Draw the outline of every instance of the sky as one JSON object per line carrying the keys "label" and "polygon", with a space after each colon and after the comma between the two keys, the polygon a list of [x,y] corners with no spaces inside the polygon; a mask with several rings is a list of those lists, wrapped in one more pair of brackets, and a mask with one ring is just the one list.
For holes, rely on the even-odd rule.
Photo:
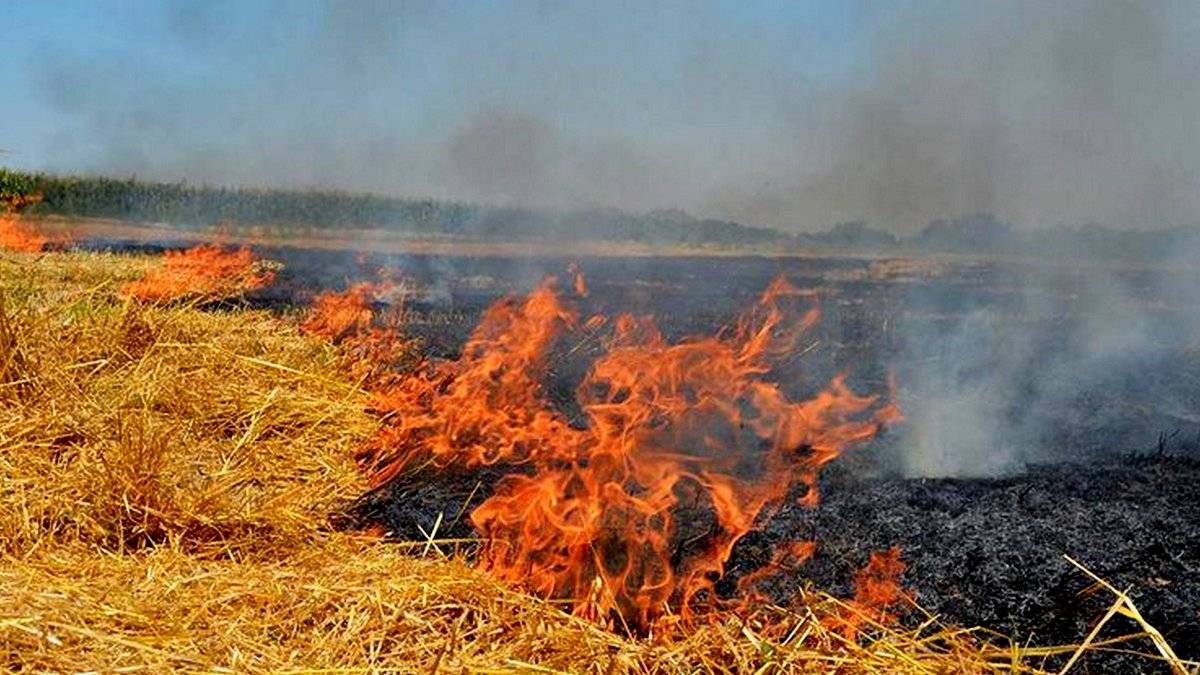
{"label": "sky", "polygon": [[860,219],[904,232],[935,218],[987,211],[1026,225],[1091,222],[1148,227],[1196,223],[1200,204],[1200,3],[1188,1],[826,2],[400,2],[206,1],[49,2],[8,0],[0,36],[7,58],[0,82],[0,163],[19,168],[253,186],[321,187],[532,206],[683,209],[695,214],[799,231]]}

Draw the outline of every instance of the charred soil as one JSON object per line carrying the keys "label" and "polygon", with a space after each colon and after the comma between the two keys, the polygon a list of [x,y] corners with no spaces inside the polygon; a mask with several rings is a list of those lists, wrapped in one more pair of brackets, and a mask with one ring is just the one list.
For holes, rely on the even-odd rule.
{"label": "charred soil", "polygon": [[[1112,601],[1102,593],[1089,594],[1089,581],[1062,556],[1069,555],[1129,594],[1150,622],[1160,628],[1182,658],[1200,658],[1200,461],[1186,457],[1128,457],[1095,463],[1031,466],[1020,475],[991,479],[907,479],[899,477],[857,478],[850,469],[830,468],[821,479],[822,502],[815,508],[788,505],[737,544],[719,591],[732,592],[739,578],[767,564],[777,544],[800,540],[818,541],[815,556],[800,568],[772,576],[760,586],[774,601],[785,605],[799,587],[810,586],[850,597],[855,572],[863,566],[869,552],[899,545],[907,567],[902,584],[920,606],[949,624],[986,627],[1028,644],[1058,644],[1079,641]],[[499,477],[520,469],[511,466],[471,472],[414,474],[368,494],[354,506],[352,520],[358,525],[377,524],[397,539],[473,538],[469,510],[487,498]],[[1089,656],[1094,668],[1112,667],[1123,662]],[[915,623],[925,618],[914,613],[905,619]]]}

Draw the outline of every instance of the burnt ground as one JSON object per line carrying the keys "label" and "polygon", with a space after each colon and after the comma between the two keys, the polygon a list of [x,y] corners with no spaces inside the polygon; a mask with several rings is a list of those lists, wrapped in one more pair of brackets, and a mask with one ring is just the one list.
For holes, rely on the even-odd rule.
{"label": "burnt ground", "polygon": [[[1104,590],[1090,597],[1080,595],[1092,582],[1062,557],[1069,555],[1118,588],[1127,590],[1143,615],[1162,632],[1183,658],[1200,658],[1200,463],[1193,459],[1132,457],[1099,463],[1030,466],[1021,474],[999,479],[856,479],[843,469],[824,475],[822,503],[814,510],[786,507],[763,529],[748,536],[735,551],[728,574],[734,578],[752,569],[769,553],[771,544],[800,535],[818,542],[818,553],[799,573],[817,587],[847,596],[853,593],[848,581],[865,560],[864,552],[899,545],[908,568],[902,583],[922,607],[950,624],[986,626],[1024,642],[1051,644],[1078,642],[1115,599]],[[776,597],[783,598],[796,579],[776,578],[771,587]],[[1118,618],[1108,636],[1132,632],[1132,622]]]}
{"label": "burnt ground", "polygon": [[[835,466],[821,476],[822,502],[814,509],[788,505],[737,544],[719,591],[731,593],[738,578],[768,562],[775,544],[801,539],[819,542],[815,556],[799,570],[770,578],[759,587],[778,602],[786,603],[798,586],[810,586],[851,598],[853,576],[871,552],[899,545],[907,568],[901,583],[922,608],[949,625],[984,626],[1016,640],[1036,644],[1079,643],[1115,599],[1105,591],[1083,596],[1092,582],[1062,556],[1069,555],[1129,595],[1145,617],[1165,635],[1182,659],[1200,659],[1200,460],[1168,455],[1129,456],[1095,463],[1031,466],[1017,476],[991,479],[862,478],[849,468]],[[356,521],[381,524],[400,540],[422,540],[442,513],[438,538],[472,537],[467,515],[506,471],[493,469],[474,473],[412,476],[365,496],[355,507]],[[1148,670],[1145,660],[1090,657],[1081,671]],[[1130,621],[1117,617],[1103,636],[1127,635],[1135,629]],[[916,624],[925,617],[913,612],[905,620]]]}
{"label": "burnt ground", "polygon": [[[812,337],[819,348],[774,374],[795,396],[839,370],[851,370],[851,383],[863,391],[879,390],[889,371],[899,377],[901,405],[910,420],[860,453],[837,461],[821,476],[822,503],[813,510],[787,506],[736,546],[723,588],[767,561],[773,543],[801,539],[820,542],[815,558],[793,575],[773,578],[765,587],[782,602],[799,583],[849,596],[852,576],[872,551],[899,545],[908,568],[902,581],[921,606],[950,624],[981,625],[1021,640],[1042,644],[1079,642],[1112,601],[1104,593],[1081,597],[1089,580],[1061,557],[1068,554],[1129,594],[1184,658],[1200,659],[1200,304],[1195,273],[959,261],[670,257],[579,259],[592,291],[580,304],[581,314],[629,312],[655,315],[668,338],[710,332],[728,321],[782,271],[795,284],[820,290],[825,318]],[[505,293],[522,293],[547,274],[564,274],[569,259],[424,256],[358,256],[352,253],[276,249],[263,252],[287,265],[274,287],[248,297],[248,303],[287,312],[304,305],[315,289],[341,288],[386,267],[398,268],[418,289],[406,302],[406,330],[421,337],[430,357],[455,357],[485,306]],[[352,510],[356,523],[381,523],[399,539],[418,539],[443,514],[439,537],[470,537],[469,510],[490,493],[503,468],[462,475],[423,473],[364,496]],[[571,416],[573,387],[596,348],[585,344],[572,359],[555,360],[546,396]],[[1083,664],[1095,672],[1145,670],[1117,657]],[[928,436],[921,425],[930,418],[953,432]],[[943,454],[913,453],[931,437]]]}

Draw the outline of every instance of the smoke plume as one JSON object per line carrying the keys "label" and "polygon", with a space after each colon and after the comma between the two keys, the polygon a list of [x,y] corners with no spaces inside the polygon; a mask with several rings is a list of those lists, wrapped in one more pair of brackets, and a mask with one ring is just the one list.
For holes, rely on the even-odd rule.
{"label": "smoke plume", "polygon": [[909,298],[913,306],[959,307],[940,319],[914,310],[906,316],[901,329],[906,346],[895,362],[907,419],[898,450],[901,466],[907,474],[926,476],[985,476],[1023,470],[1029,463],[1090,460],[1102,456],[1155,451],[1158,434],[1182,434],[1167,450],[1200,450],[1200,299],[1193,290],[1200,285],[1200,272],[1194,267],[1200,252],[1200,234],[1154,271],[1136,268],[1121,270],[1099,265],[1065,266],[998,265],[997,276],[1009,282],[987,288],[1001,297],[985,302],[954,286],[923,290],[924,298]]}
{"label": "smoke plume", "polygon": [[1200,8],[1190,2],[1024,1],[1001,3],[912,2],[887,11],[853,6],[823,10],[747,8],[745,17],[683,3],[564,7],[542,2],[457,9],[428,3],[169,3],[156,12],[115,17],[142,32],[125,43],[78,44],[49,32],[29,59],[29,85],[42,105],[64,121],[62,128],[16,156],[36,168],[100,171],[216,183],[332,187],[532,205],[676,208],[757,225],[804,229],[858,219],[908,231],[933,218],[988,211],[1022,224],[1089,221],[1150,226],[1194,221],[1200,202],[1200,90],[1190,84],[1200,66]]}

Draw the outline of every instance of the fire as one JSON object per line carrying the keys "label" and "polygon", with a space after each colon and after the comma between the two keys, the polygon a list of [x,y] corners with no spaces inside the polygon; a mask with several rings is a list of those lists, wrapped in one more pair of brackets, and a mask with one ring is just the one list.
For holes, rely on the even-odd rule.
{"label": "fire", "polygon": [[373,482],[377,485],[387,482],[412,461],[430,457],[443,466],[479,466],[499,463],[516,464],[557,452],[561,444],[582,443],[582,433],[572,428],[561,414],[548,408],[540,395],[540,380],[545,371],[547,354],[555,338],[578,318],[575,312],[562,305],[550,285],[543,285],[522,302],[507,298],[488,309],[457,362],[441,362],[414,374],[375,394],[374,408],[390,421],[373,440],[366,456],[374,471]]}
{"label": "fire", "polygon": [[[378,485],[393,479],[408,467],[427,462],[448,471],[496,464],[513,469],[470,517],[485,542],[478,563],[495,576],[549,598],[570,600],[574,613],[605,623],[645,629],[669,614],[687,618],[718,604],[714,588],[737,541],[765,522],[791,494],[808,506],[816,503],[818,469],[847,450],[872,438],[882,426],[900,419],[896,405],[877,397],[855,395],[840,375],[810,400],[792,400],[768,377],[773,360],[794,353],[797,342],[821,317],[813,295],[778,279],[737,323],[713,336],[668,343],[650,318],[624,315],[609,322],[592,317],[586,327],[612,326],[606,354],[594,363],[575,393],[586,423],[574,424],[548,401],[542,387],[556,339],[579,326],[579,313],[561,300],[551,279],[520,301],[511,297],[489,308],[458,361],[435,363],[377,393],[374,406],[387,422],[362,457]],[[779,554],[777,564],[802,562],[813,550],[803,541]]]}
{"label": "fire", "polygon": [[232,250],[213,244],[202,244],[183,251],[167,251],[162,266],[149,272],[140,280],[126,284],[121,290],[124,295],[145,301],[157,302],[186,298],[216,299],[236,295],[266,286],[274,279],[275,271],[257,258],[249,248],[243,247]]}
{"label": "fire", "polygon": [[738,580],[738,590],[744,598],[759,600],[764,599],[757,589],[757,584],[764,579],[779,574],[796,570],[806,562],[816,551],[816,542],[810,541],[791,541],[777,547],[773,552],[771,560],[760,568],[744,576]]}
{"label": "fire", "polygon": [[365,282],[354,285],[341,292],[328,291],[316,295],[308,317],[300,324],[301,331],[324,338],[342,346],[352,356],[351,363],[355,375],[374,386],[381,386],[395,379],[394,366],[412,356],[411,341],[401,335],[398,318],[383,326],[375,326],[376,314],[373,305],[381,298],[396,291],[396,284],[387,281],[377,283]]}
{"label": "fire", "polygon": [[383,289],[370,282],[364,282],[353,286],[342,292],[327,291],[319,294],[314,298],[313,305],[308,317],[301,323],[301,328],[304,332],[331,340],[335,342],[348,336],[365,332],[371,325],[374,313],[371,305],[374,299]]}
{"label": "fire", "polygon": [[900,583],[900,578],[906,569],[899,547],[893,547],[885,551],[872,552],[868,564],[856,573],[854,580],[855,597],[847,603],[846,610],[834,616],[826,617],[823,622],[830,627],[838,630],[849,639],[854,639],[866,624],[891,624],[896,618],[892,609],[907,600]]}
{"label": "fire", "polygon": [[872,553],[868,565],[855,576],[855,601],[862,606],[879,610],[896,604],[904,596],[898,579],[907,567],[900,559],[900,548],[894,547],[886,551]]}
{"label": "fire", "polygon": [[41,194],[5,195],[0,198],[0,249],[19,252],[40,252],[46,249],[48,245],[54,243],[50,238],[41,234],[31,225],[23,221],[17,212],[27,206],[38,203],[42,200]]}
{"label": "fire", "polygon": [[44,250],[49,242],[48,238],[40,234],[33,228],[22,222],[17,215],[0,213],[0,248],[11,251],[22,252],[40,252]]}
{"label": "fire", "polygon": [[573,279],[573,287],[576,295],[582,298],[586,298],[589,292],[585,277],[582,272],[577,263],[571,262],[568,266],[568,273],[572,275]]}

